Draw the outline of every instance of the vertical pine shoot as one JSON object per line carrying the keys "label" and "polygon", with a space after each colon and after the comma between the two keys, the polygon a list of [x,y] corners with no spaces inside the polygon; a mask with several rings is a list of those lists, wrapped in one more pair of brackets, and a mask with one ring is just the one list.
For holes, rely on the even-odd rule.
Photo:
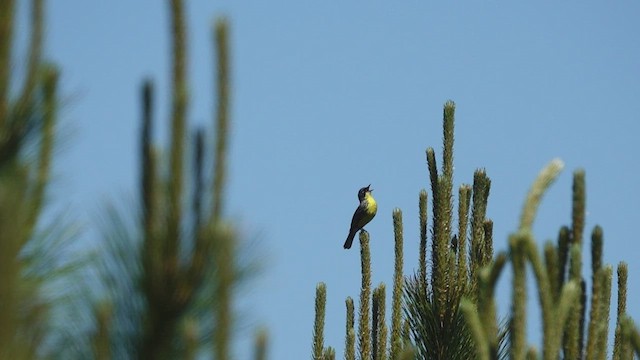
{"label": "vertical pine shoot", "polygon": [[601,284],[602,284],[601,299],[599,314],[600,319],[598,329],[598,334],[596,347],[597,351],[595,359],[602,360],[606,360],[609,328],[609,324],[610,318],[609,318],[611,294],[612,272],[612,267],[608,265],[601,270],[603,270]]}
{"label": "vertical pine shoot", "polygon": [[433,210],[435,216],[436,203],[436,199],[438,195],[438,173],[436,160],[435,156],[435,152],[433,148],[429,147],[426,151],[427,162],[430,178],[431,187],[433,196],[432,203]]}
{"label": "vertical pine shoot", "polygon": [[345,351],[345,360],[355,360],[355,340],[354,317],[354,302],[351,297],[347,297],[346,301],[346,328]]}
{"label": "vertical pine shoot", "polygon": [[322,357],[323,360],[335,360],[335,349],[331,348],[333,347],[329,347],[325,349],[324,349]]}
{"label": "vertical pine shoot", "polygon": [[483,230],[484,238],[483,245],[484,247],[482,253],[482,261],[481,266],[485,266],[489,264],[493,257],[493,221],[489,219],[485,219],[483,223]]}
{"label": "vertical pine shoot", "polygon": [[326,297],[326,285],[321,282],[316,286],[315,309],[315,317],[313,333],[313,360],[323,360],[324,342],[324,327],[325,319]]}
{"label": "vertical pine shoot", "polygon": [[443,175],[446,184],[445,189],[449,196],[451,196],[453,181],[453,156],[454,134],[455,103],[450,100],[445,103],[443,113]]}
{"label": "vertical pine shoot", "polygon": [[477,273],[482,264],[484,244],[484,223],[490,186],[490,181],[483,169],[479,169],[474,172],[474,178],[472,200],[473,200],[471,220],[471,242],[470,265],[470,277],[473,290],[477,288]]}
{"label": "vertical pine shoot", "polygon": [[[58,104],[58,85],[59,71],[54,65],[46,65],[41,69],[43,74],[43,122],[41,132],[41,141],[38,156],[37,175],[33,197],[33,205],[28,220],[27,227],[33,230],[43,206],[45,189],[48,183],[51,169],[51,160],[53,151],[55,126],[57,120]],[[41,0],[37,1],[42,8]]]}
{"label": "vertical pine shoot", "polygon": [[576,170],[573,175],[572,200],[572,242],[575,243],[582,244],[585,221],[586,195],[585,186],[585,174],[584,170]]}
{"label": "vertical pine shoot", "polygon": [[420,237],[419,260],[419,270],[420,284],[424,287],[424,291],[426,295],[427,279],[426,250],[427,242],[427,190],[421,189],[419,196],[419,215]]}
{"label": "vertical pine shoot", "polygon": [[393,212],[394,238],[395,240],[395,259],[394,282],[392,305],[392,317],[391,340],[391,350],[390,357],[393,359],[399,358],[401,352],[402,346],[401,328],[402,324],[402,304],[403,282],[403,234],[402,213],[400,209],[396,208]]}
{"label": "vertical pine shoot", "polygon": [[215,224],[221,219],[224,203],[224,189],[226,177],[227,142],[229,129],[229,105],[230,101],[229,80],[230,76],[229,63],[229,33],[227,21],[224,19],[217,19],[215,26],[215,37],[216,51],[218,56],[217,69],[217,79],[216,83],[217,93],[216,134],[215,155],[215,170],[213,184],[213,209],[212,216]]}
{"label": "vertical pine shoot", "polygon": [[109,332],[112,313],[112,309],[111,304],[105,303],[100,305],[96,311],[97,331],[93,338],[93,342],[94,358],[98,360],[106,360],[111,359],[110,346],[110,336]]}
{"label": "vertical pine shoot", "polygon": [[6,123],[9,105],[9,90],[11,79],[11,71],[13,68],[11,65],[11,55],[13,39],[14,9],[15,0],[5,0],[0,2],[0,129],[4,127]]}
{"label": "vertical pine shoot", "polygon": [[167,230],[167,242],[164,252],[164,267],[168,274],[170,283],[174,283],[178,268],[178,252],[182,214],[182,204],[185,137],[186,125],[186,115],[188,104],[188,95],[186,73],[187,51],[186,27],[183,0],[170,0],[172,47],[172,95],[171,118],[170,171],[169,180],[169,201],[168,208],[169,214]]}
{"label": "vertical pine shoot", "polygon": [[[556,326],[557,336],[551,347],[550,354],[557,354],[561,347],[564,337],[562,337],[563,331],[567,326],[567,322],[573,312],[573,308],[577,305],[580,294],[580,288],[577,281],[572,280],[566,283],[561,290],[557,307],[555,328]],[[565,359],[567,352],[565,349]]]}
{"label": "vertical pine shoot", "polygon": [[526,230],[531,231],[537,210],[543,196],[546,191],[555,180],[564,166],[563,162],[559,159],[554,159],[540,172],[534,183],[528,193],[523,209],[520,221],[520,230]]}
{"label": "vertical pine shoot", "polygon": [[[218,19],[215,24],[215,42],[218,58],[217,84],[218,92],[218,112],[216,124],[215,167],[213,190],[213,198],[212,223],[216,232],[220,231],[222,217],[227,154],[226,145],[228,134],[228,104],[229,100],[228,91],[229,84],[228,77],[229,70],[228,61],[229,56],[228,35],[228,26],[226,20]],[[221,247],[217,252],[219,256],[216,262],[217,266],[219,302],[216,307],[217,315],[216,335],[214,339],[214,352],[218,360],[225,360],[229,358],[229,343],[232,324],[232,312],[231,301],[233,280],[236,274],[235,259],[235,238],[228,227],[222,227],[223,231],[228,230],[218,238],[216,246]]]}
{"label": "vertical pine shoot", "polygon": [[431,264],[432,266],[430,283],[432,287],[436,282],[438,274],[435,273],[438,268],[438,242],[436,241],[437,233],[436,224],[440,222],[440,213],[437,209],[439,200],[438,173],[434,149],[430,147],[426,150],[427,162],[430,178],[432,194],[432,221],[433,223],[431,231],[432,235],[431,248]]}
{"label": "vertical pine shoot", "polygon": [[361,270],[362,280],[360,300],[358,335],[358,343],[360,359],[371,359],[371,340],[370,336],[371,332],[370,307],[371,283],[371,263],[369,243],[369,233],[363,230],[360,233],[359,238],[361,246]]}
{"label": "vertical pine shoot", "polygon": [[267,350],[268,334],[265,329],[260,329],[256,335],[255,339],[255,343],[254,348],[255,346],[254,359],[257,360],[267,360]]}
{"label": "vertical pine shoot", "polygon": [[206,194],[204,187],[204,162],[205,134],[204,129],[198,128],[195,132],[194,136],[195,140],[194,145],[193,174],[193,188],[191,205],[192,203],[192,214],[193,220],[192,231],[197,234],[201,228],[202,220],[202,200],[203,202],[202,194]]}
{"label": "vertical pine shoot", "polygon": [[403,350],[411,346],[411,330],[409,322],[407,320],[403,320],[402,330],[401,335],[402,333],[403,346]]}
{"label": "vertical pine shoot", "polygon": [[144,278],[143,283],[143,290],[147,298],[155,298],[159,292],[158,287],[161,282],[157,279],[159,274],[160,248],[155,231],[156,220],[157,216],[155,200],[159,197],[156,163],[153,153],[153,142],[152,137],[153,131],[154,89],[153,84],[149,79],[143,83],[141,95],[142,110],[140,140],[141,147],[140,151],[141,171],[139,194],[141,194],[143,239],[142,261]]}
{"label": "vertical pine shoot", "polygon": [[236,236],[231,226],[216,226],[216,238],[218,249],[214,252],[217,255],[215,259],[217,267],[216,271],[217,297],[217,302],[214,307],[214,314],[216,322],[216,326],[214,330],[213,343],[215,358],[221,360],[227,360],[230,355],[230,342],[233,322],[232,320],[233,310],[232,306],[233,300],[233,283],[236,276],[235,259],[235,240]]}
{"label": "vertical pine shoot", "polygon": [[586,307],[587,299],[586,282],[583,277],[580,282],[581,294],[579,304],[580,314],[579,312],[578,342],[578,347],[581,354],[584,354],[585,335],[586,313],[587,305]]}
{"label": "vertical pine shoot", "polygon": [[446,181],[442,175],[438,180],[438,196],[433,199],[437,202],[434,210],[433,239],[432,238],[434,250],[432,269],[432,291],[435,304],[434,307],[438,315],[440,322],[443,322],[447,311],[447,300],[450,295],[450,283],[449,279],[451,275],[450,267],[451,267],[452,254],[450,253],[451,229],[446,227],[448,223],[450,227],[450,221],[447,220],[451,215],[448,210],[451,199],[446,189],[447,186]]}
{"label": "vertical pine shoot", "polygon": [[627,289],[628,265],[624,262],[619,262],[617,270],[618,281],[617,284],[618,288],[617,292],[618,296],[617,307],[617,316],[615,334],[613,352],[613,360],[620,360],[630,358],[629,348],[625,345],[629,344],[623,337],[621,333],[621,322],[626,312],[626,297]]}
{"label": "vertical pine shoot", "polygon": [[375,335],[377,346],[374,359],[377,360],[387,360],[387,346],[386,348],[388,333],[386,323],[386,288],[383,282],[374,290],[374,297],[377,292],[376,304],[377,303],[375,315],[376,319],[375,321],[376,331]]}
{"label": "vertical pine shoot", "polygon": [[[609,334],[602,335],[602,329],[604,325],[608,327],[610,295],[611,279],[606,277],[606,273],[601,274],[600,284],[601,288],[598,295],[596,295],[596,290],[593,286],[597,283],[596,275],[602,270],[603,244],[603,232],[601,227],[596,225],[593,230],[591,236],[591,254],[592,276],[592,297],[600,296],[600,308],[596,310],[597,314],[596,325],[594,329],[595,342],[593,355],[592,359],[599,359],[606,355],[606,349],[601,348],[603,341],[606,345],[606,338]],[[603,313],[605,306],[607,313]],[[606,316],[606,325],[603,321]],[[608,280],[608,284],[609,290],[606,290]],[[592,312],[593,310],[593,300],[592,302]],[[590,318],[590,322],[595,321]]]}
{"label": "vertical pine shoot", "polygon": [[523,238],[519,235],[511,235],[509,239],[510,257],[513,269],[512,300],[511,306],[510,333],[510,358],[514,360],[524,360],[526,351],[526,282],[525,253],[522,244]]}
{"label": "vertical pine shoot", "polygon": [[560,230],[558,236],[558,284],[560,288],[565,282],[567,270],[567,264],[568,260],[569,248],[571,241],[571,234],[570,230],[567,226],[563,226]]}
{"label": "vertical pine shoot", "polygon": [[592,281],[595,281],[595,277],[598,270],[602,267],[603,245],[603,231],[600,226],[596,226],[592,233],[591,241],[592,273]]}
{"label": "vertical pine shoot", "polygon": [[526,358],[528,360],[536,360],[538,359],[538,355],[537,350],[535,347],[531,346],[532,347],[529,347],[527,351]]}
{"label": "vertical pine shoot", "polygon": [[[630,345],[636,357],[640,357],[640,333],[634,324],[633,320],[629,317],[625,316],[621,323],[622,332],[622,336],[626,338]],[[633,359],[630,356],[629,359]]]}
{"label": "vertical pine shoot", "polygon": [[558,282],[559,275],[558,254],[557,249],[551,241],[547,241],[544,246],[544,255],[546,271],[550,285],[551,292],[552,298],[553,303],[557,303],[560,295],[561,286]]}
{"label": "vertical pine shoot", "polygon": [[460,287],[459,293],[463,292],[467,285],[468,279],[467,258],[468,254],[467,245],[467,232],[469,215],[468,217],[471,195],[471,187],[468,185],[462,185],[459,189],[459,193],[458,198],[459,202],[458,207],[458,233],[457,237],[458,241],[458,253],[457,258],[458,262],[457,273],[458,279],[456,284]]}
{"label": "vertical pine shoot", "polygon": [[524,244],[528,259],[532,266],[534,275],[536,279],[538,287],[538,293],[543,321],[543,358],[548,359],[557,358],[557,354],[549,353],[553,348],[553,343],[558,336],[555,324],[555,310],[549,278],[546,268],[539,255],[533,237],[528,233]]}
{"label": "vertical pine shoot", "polygon": [[41,64],[41,60],[43,37],[43,29],[44,25],[43,16],[43,0],[31,0],[31,22],[30,26],[31,34],[29,44],[26,79],[24,81],[22,90],[17,103],[17,112],[23,115],[33,103],[33,97],[38,81],[38,77]]}
{"label": "vertical pine shoot", "polygon": [[471,300],[464,298],[460,302],[460,309],[469,328],[475,344],[477,359],[482,360],[487,360],[491,359],[488,339],[484,331],[482,323],[474,304]]}
{"label": "vertical pine shoot", "polygon": [[489,349],[490,358],[495,358],[498,356],[499,338],[499,329],[497,321],[497,313],[496,304],[494,296],[498,279],[503,270],[507,260],[507,255],[504,253],[499,253],[496,258],[495,261],[482,268],[479,272],[478,281],[478,286],[477,307],[479,315],[480,323],[483,329],[483,333],[487,340],[487,345]]}
{"label": "vertical pine shoot", "polygon": [[[584,228],[585,204],[585,180],[583,171],[574,171],[572,191],[572,214],[571,243],[569,269],[569,278],[573,280],[580,281],[582,286],[582,263],[581,258],[582,240]],[[583,295],[570,317],[565,338],[565,356],[568,358],[576,358],[583,355],[585,317],[586,307],[586,292],[583,288]]]}
{"label": "vertical pine shoot", "polygon": [[[433,238],[435,252],[432,271],[433,275],[432,287],[437,310],[441,323],[445,318],[449,310],[447,304],[452,292],[450,281],[455,269],[454,256],[449,252],[452,235],[453,204],[452,200],[453,184],[453,156],[454,134],[455,102],[449,100],[444,104],[443,115],[443,144],[442,175],[436,179],[437,197],[434,192],[434,215]],[[434,166],[436,161],[431,161]]]}
{"label": "vertical pine shoot", "polygon": [[[443,159],[440,198],[441,220],[440,218],[441,225],[439,237],[438,241],[448,244],[452,238],[453,206],[453,157],[454,135],[455,103],[450,100],[445,103],[443,113]],[[449,277],[452,272],[453,262],[446,261],[448,266],[445,279],[449,283]],[[447,250],[445,254],[450,254]]]}
{"label": "vertical pine shoot", "polygon": [[185,345],[184,354],[184,359],[189,360],[193,360],[197,358],[198,347],[199,329],[198,322],[194,318],[190,318],[185,321],[182,331],[183,340]]}
{"label": "vertical pine shoot", "polygon": [[[583,309],[583,299],[584,295],[581,295],[579,299],[573,307],[565,326],[564,347],[564,354],[566,359],[576,359],[582,356],[582,344],[581,325]],[[578,244],[574,244],[570,246],[569,265],[569,279],[581,285],[582,294],[584,294],[584,289],[582,284],[581,271],[582,266],[581,259],[581,246]]]}
{"label": "vertical pine shoot", "polygon": [[602,230],[597,225],[592,234],[591,252],[592,258],[592,287],[591,291],[592,295],[589,317],[588,332],[586,352],[586,356],[587,360],[598,359],[597,353],[599,350],[597,346],[601,334],[600,329],[603,314],[601,312],[604,292],[603,292],[605,277],[605,271],[602,267]]}
{"label": "vertical pine shoot", "polygon": [[[379,342],[378,334],[379,330],[378,327],[379,323],[378,318],[379,312],[378,308],[379,304],[379,295],[378,288],[374,288],[372,296],[372,331],[371,335],[372,347],[372,355],[373,359],[377,359],[379,350],[378,347],[378,340]],[[383,347],[384,350],[384,344]]]}
{"label": "vertical pine shoot", "polygon": [[412,360],[416,359],[416,352],[415,348],[411,346],[406,346],[408,347],[404,348],[399,360]]}

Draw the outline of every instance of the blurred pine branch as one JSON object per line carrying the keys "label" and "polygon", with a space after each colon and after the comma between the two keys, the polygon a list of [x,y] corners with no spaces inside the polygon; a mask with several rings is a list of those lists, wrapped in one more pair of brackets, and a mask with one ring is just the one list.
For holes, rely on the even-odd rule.
{"label": "blurred pine branch", "polygon": [[[166,160],[153,140],[155,100],[153,83],[148,79],[141,87],[141,110],[139,206],[107,206],[101,214],[100,242],[93,252],[78,249],[88,245],[76,243],[78,232],[66,218],[54,217],[54,225],[41,227],[55,142],[58,107],[58,69],[42,61],[44,0],[32,0],[31,21],[26,74],[17,94],[10,93],[15,1],[0,1],[0,285],[0,358],[119,358],[198,358],[207,354],[218,359],[230,359],[235,323],[234,292],[253,273],[256,264],[239,244],[239,234],[224,214],[229,125],[230,79],[229,24],[223,17],[217,20],[212,30],[212,38],[217,57],[217,110],[212,116],[215,129],[214,146],[209,147],[203,128],[194,130],[193,147],[189,146],[187,114],[189,102],[187,71],[187,27],[182,0],[168,0],[171,20],[172,68],[171,138]],[[258,358],[265,358],[266,332],[261,332],[256,343]],[[212,175],[204,171],[213,168]]]}
{"label": "blurred pine branch", "polygon": [[44,293],[46,282],[55,279],[52,274],[60,274],[65,271],[61,266],[56,251],[64,245],[61,241],[56,243],[61,247],[54,249],[49,242],[56,242],[63,224],[39,231],[37,227],[44,211],[46,189],[50,176],[58,102],[58,71],[55,66],[44,63],[41,57],[43,32],[43,0],[33,0],[30,4],[31,8],[29,41],[26,72],[18,94],[11,94],[9,85],[12,81],[12,46],[15,11],[15,1],[3,1],[0,6],[0,236],[0,325],[0,358],[33,358],[38,354],[47,335],[51,305]]}

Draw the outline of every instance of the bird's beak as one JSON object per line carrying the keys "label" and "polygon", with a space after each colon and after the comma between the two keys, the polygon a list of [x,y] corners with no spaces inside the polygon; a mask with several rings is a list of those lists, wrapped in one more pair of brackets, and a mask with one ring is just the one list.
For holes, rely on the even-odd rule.
{"label": "bird's beak", "polygon": [[367,187],[367,189],[370,193],[371,192],[374,190],[370,188],[371,184],[370,183]]}

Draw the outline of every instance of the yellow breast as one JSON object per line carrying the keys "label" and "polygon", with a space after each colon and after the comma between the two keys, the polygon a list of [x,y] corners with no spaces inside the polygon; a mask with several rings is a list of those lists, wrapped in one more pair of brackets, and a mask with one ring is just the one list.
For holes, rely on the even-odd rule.
{"label": "yellow breast", "polygon": [[371,193],[366,193],[365,198],[367,204],[366,211],[369,214],[373,217],[377,212],[377,204]]}

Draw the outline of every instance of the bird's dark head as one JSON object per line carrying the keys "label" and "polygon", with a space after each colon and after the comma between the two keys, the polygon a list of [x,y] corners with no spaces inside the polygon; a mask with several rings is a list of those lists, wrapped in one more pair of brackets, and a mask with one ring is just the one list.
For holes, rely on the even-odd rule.
{"label": "bird's dark head", "polygon": [[365,197],[366,193],[373,191],[373,189],[370,189],[371,184],[369,184],[369,185],[360,189],[358,193],[358,197],[359,201],[362,201]]}

